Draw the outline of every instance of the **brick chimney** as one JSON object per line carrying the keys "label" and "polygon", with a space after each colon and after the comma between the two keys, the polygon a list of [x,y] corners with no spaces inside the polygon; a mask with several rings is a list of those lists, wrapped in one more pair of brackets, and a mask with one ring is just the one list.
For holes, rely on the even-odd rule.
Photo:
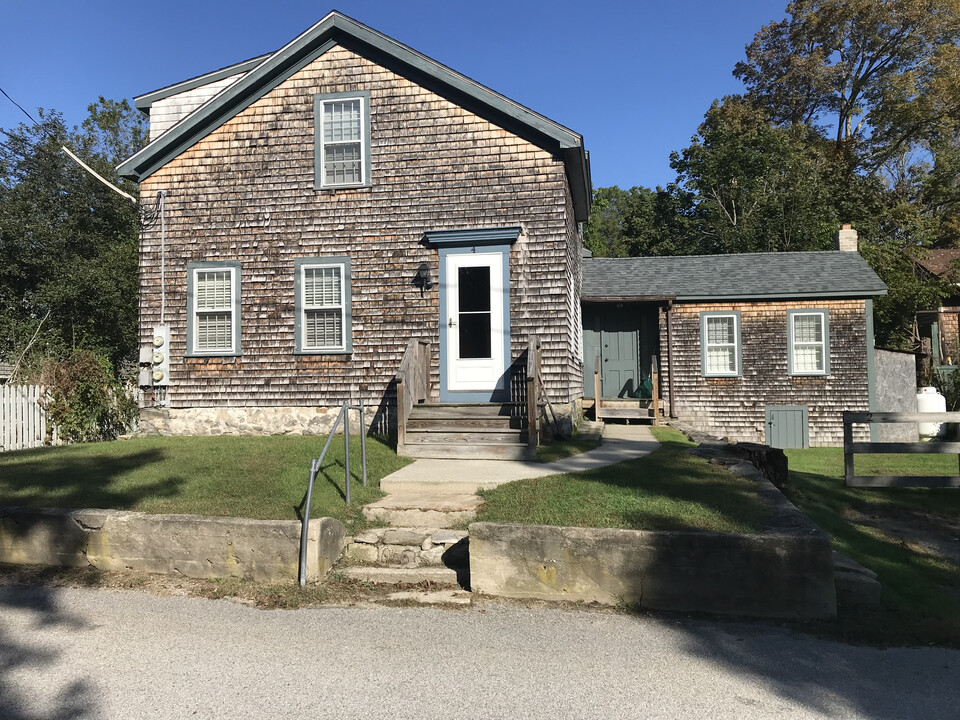
{"label": "brick chimney", "polygon": [[836,232],[834,236],[835,244],[835,249],[839,251],[847,251],[858,252],[858,234],[856,230],[851,228],[851,224],[844,224],[840,230]]}

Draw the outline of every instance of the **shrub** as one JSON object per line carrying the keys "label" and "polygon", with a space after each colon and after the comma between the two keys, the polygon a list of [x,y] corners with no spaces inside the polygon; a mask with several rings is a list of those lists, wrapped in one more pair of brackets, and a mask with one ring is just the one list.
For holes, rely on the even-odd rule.
{"label": "shrub", "polygon": [[89,350],[73,350],[65,360],[48,360],[41,367],[34,381],[46,387],[46,397],[41,403],[58,430],[61,439],[70,442],[90,442],[114,439],[127,430],[136,417],[138,410],[137,403],[114,374],[110,362],[105,356]]}

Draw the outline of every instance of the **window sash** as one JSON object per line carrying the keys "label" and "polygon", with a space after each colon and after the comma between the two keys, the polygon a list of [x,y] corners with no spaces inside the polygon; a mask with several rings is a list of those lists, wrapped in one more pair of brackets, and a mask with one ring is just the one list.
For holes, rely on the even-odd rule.
{"label": "window sash", "polygon": [[236,348],[235,325],[235,307],[236,271],[233,267],[193,269],[193,354],[217,354],[234,353]]}
{"label": "window sash", "polygon": [[[792,375],[820,375],[826,373],[826,319],[823,312],[793,312],[791,316],[790,326]],[[808,322],[812,318],[816,321],[811,325],[797,327],[800,322]]]}
{"label": "window sash", "polygon": [[740,372],[739,363],[739,320],[736,314],[724,314],[722,315],[707,315],[703,317],[701,332],[701,340],[703,344],[704,376],[739,376]]}
{"label": "window sash", "polygon": [[365,181],[364,173],[365,161],[365,141],[364,134],[365,122],[363,97],[351,97],[325,100],[321,103],[322,110],[320,140],[321,145],[322,185],[326,187],[362,185]]}
{"label": "window sash", "polygon": [[301,349],[308,351],[323,350],[329,351],[346,350],[345,328],[346,324],[345,280],[346,271],[344,264],[335,263],[329,264],[305,264],[300,267]]}

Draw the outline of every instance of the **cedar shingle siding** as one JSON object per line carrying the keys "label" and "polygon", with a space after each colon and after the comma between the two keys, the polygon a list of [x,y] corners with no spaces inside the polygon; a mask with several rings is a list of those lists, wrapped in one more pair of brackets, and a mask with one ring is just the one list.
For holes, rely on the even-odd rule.
{"label": "cedar shingle siding", "polygon": [[[673,307],[673,364],[666,363],[667,336],[665,316],[661,311],[660,340],[662,363],[662,394],[669,399],[670,376],[673,372],[674,409],[678,417],[703,431],[735,440],[765,442],[765,407],[770,405],[807,406],[809,411],[809,435],[811,445],[842,445],[843,433],[841,414],[843,410],[868,411],[867,346],[864,299],[836,300],[815,299],[774,302],[682,303]],[[829,374],[824,376],[790,376],[788,372],[787,310],[827,309],[829,313],[830,359]],[[700,313],[705,311],[739,311],[741,319],[742,367],[740,377],[701,377]],[[866,426],[855,426],[855,432],[860,440],[870,439]]]}
{"label": "cedar shingle siding", "polygon": [[[557,157],[353,52],[335,46],[141,182],[144,199],[163,189],[167,196],[166,320],[171,329],[170,407],[256,406],[335,406],[362,393],[368,402],[393,401],[390,385],[410,337],[431,342],[434,394],[438,384],[438,254],[420,241],[426,230],[520,225],[524,230],[510,253],[510,284],[512,360],[524,350],[529,332],[544,338],[543,376],[552,400],[565,403],[579,396],[583,378],[576,344],[579,331],[580,243],[563,162]],[[352,270],[353,355],[294,355],[294,268],[296,258],[349,256]],[[321,191],[314,190],[314,94],[369,90],[372,187]],[[241,265],[241,356],[236,358],[186,358],[187,263],[193,261],[239,261]],[[141,323],[144,342],[160,319],[160,228],[157,224],[141,234]],[[412,282],[420,263],[427,263],[435,286],[422,293]]]}

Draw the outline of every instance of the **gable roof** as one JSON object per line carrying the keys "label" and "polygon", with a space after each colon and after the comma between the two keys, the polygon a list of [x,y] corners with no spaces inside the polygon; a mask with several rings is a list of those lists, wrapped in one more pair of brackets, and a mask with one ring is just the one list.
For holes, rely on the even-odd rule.
{"label": "gable roof", "polygon": [[[589,214],[592,190],[588,155],[584,149],[582,136],[406,46],[334,10],[308,30],[246,71],[245,75],[118,166],[119,175],[139,182],[147,177],[334,46],[342,46],[392,71],[546,150],[563,159],[571,190],[576,219],[584,222]],[[147,95],[162,93],[178,84]],[[239,67],[226,67],[222,72]]]}
{"label": "gable roof", "polygon": [[935,276],[944,278],[956,274],[957,270],[956,265],[960,258],[960,249],[934,249],[926,252],[924,256],[919,259],[919,263],[929,272]]}
{"label": "gable roof", "polygon": [[582,300],[675,299],[679,301],[706,301],[720,299],[769,299],[807,297],[832,298],[859,298],[886,294],[887,287],[857,252],[820,251],[816,252],[750,253],[744,254],[631,258],[584,258]]}
{"label": "gable roof", "polygon": [[153,103],[175,95],[249,71],[261,63],[273,53],[269,53],[227,66],[218,70],[207,73],[134,97],[135,107],[148,113]]}

